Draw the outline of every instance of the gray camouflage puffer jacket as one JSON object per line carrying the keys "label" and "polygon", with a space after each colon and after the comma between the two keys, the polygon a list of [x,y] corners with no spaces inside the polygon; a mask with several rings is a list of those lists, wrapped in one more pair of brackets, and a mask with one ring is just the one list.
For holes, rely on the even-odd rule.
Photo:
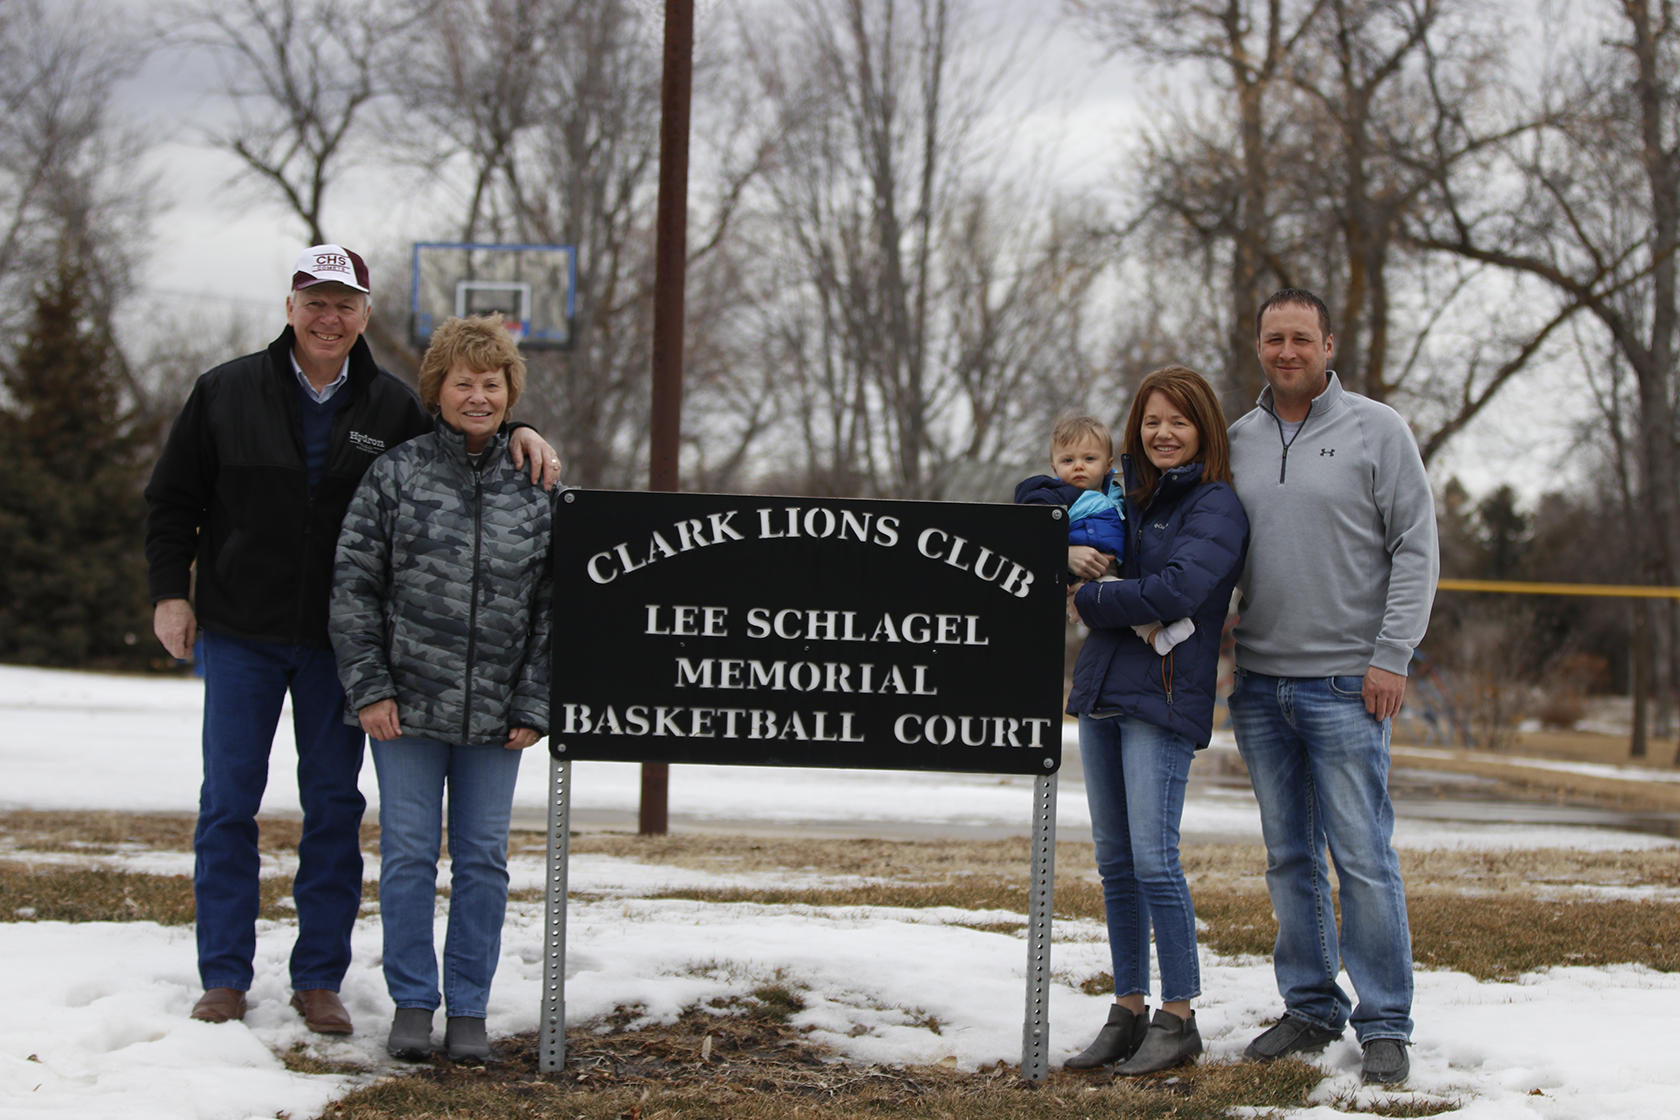
{"label": "gray camouflage puffer jacket", "polygon": [[344,517],[336,554],[329,629],[347,699],[347,722],[356,725],[360,708],[395,697],[402,733],[459,745],[503,745],[514,726],[548,731],[551,496],[514,469],[507,454],[505,429],[492,439],[475,473],[462,435],[439,420],[435,431],[390,450],[369,467]]}

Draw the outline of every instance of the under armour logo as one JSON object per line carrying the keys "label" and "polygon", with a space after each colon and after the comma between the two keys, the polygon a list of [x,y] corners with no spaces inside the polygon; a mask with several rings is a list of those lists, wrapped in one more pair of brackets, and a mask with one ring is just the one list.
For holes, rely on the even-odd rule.
{"label": "under armour logo", "polygon": [[1319,452],[1321,457],[1328,456],[1333,457],[1335,453],[1335,449],[1329,449],[1321,448]]}

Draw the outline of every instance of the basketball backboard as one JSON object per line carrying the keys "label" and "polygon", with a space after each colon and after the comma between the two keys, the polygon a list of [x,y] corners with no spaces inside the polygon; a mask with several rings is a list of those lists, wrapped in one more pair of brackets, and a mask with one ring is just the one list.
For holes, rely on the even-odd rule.
{"label": "basketball backboard", "polygon": [[422,349],[429,344],[433,330],[449,317],[502,313],[523,349],[568,349],[572,343],[576,271],[575,250],[572,246],[468,243],[416,243],[413,247],[411,287],[411,342]]}

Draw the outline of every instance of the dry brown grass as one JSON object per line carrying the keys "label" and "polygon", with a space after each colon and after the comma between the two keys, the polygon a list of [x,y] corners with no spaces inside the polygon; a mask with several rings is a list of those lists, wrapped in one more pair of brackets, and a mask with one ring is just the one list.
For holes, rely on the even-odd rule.
{"label": "dry brown grass", "polygon": [[[705,833],[680,833],[653,837],[611,832],[574,834],[570,845],[572,852],[608,855],[651,863],[711,870],[767,871],[772,870],[818,871],[828,875],[849,875],[941,881],[967,875],[1026,874],[1031,846],[1025,837],[985,840],[917,840],[777,838],[772,839]],[[542,852],[545,840],[541,833],[515,834],[512,851]],[[1091,846],[1075,844],[1088,856]]]}
{"label": "dry brown grass", "polygon": [[[0,850],[84,853],[90,855],[109,854],[135,850],[191,851],[196,818],[188,814],[21,810],[0,812]],[[269,853],[295,852],[301,835],[301,820],[279,817],[264,817],[259,820],[259,850]],[[365,822],[360,833],[364,850],[373,850],[378,840],[377,823]]]}
{"label": "dry brown grass", "polygon": [[1238,1063],[1208,1063],[1156,1078],[1115,1081],[1057,1072],[1039,1086],[1025,1082],[1005,1063],[970,1074],[941,1067],[864,1067],[834,1063],[830,1053],[773,1015],[692,1010],[668,1026],[626,1029],[639,1016],[629,1007],[606,1024],[568,1031],[566,1068],[555,1075],[539,1075],[533,1038],[526,1036],[499,1043],[498,1060],[478,1068],[439,1062],[351,1094],[324,1113],[331,1120],[383,1120],[390,1117],[580,1117],[592,1120],[691,1118],[853,1120],[907,1117],[955,1120],[1073,1120],[1096,1118],[1223,1120],[1233,1107],[1301,1108],[1323,1072],[1300,1061],[1264,1067]]}
{"label": "dry brown grass", "polygon": [[1631,757],[1629,736],[1553,728],[1534,731],[1517,731],[1505,753],[1559,759],[1661,767],[1672,763],[1676,755],[1676,742],[1671,739],[1648,738],[1646,757],[1637,759]]}
{"label": "dry brown grass", "polygon": [[[106,812],[16,810],[0,813],[0,921],[151,921],[166,925],[186,925],[195,920],[191,876],[141,873],[100,865],[101,858],[139,852],[191,852],[195,817],[178,814],[129,814]],[[296,851],[302,823],[284,818],[264,818],[259,825],[259,850],[276,855]],[[269,876],[260,881],[261,918],[279,920],[296,916],[290,904],[291,877]],[[377,826],[363,827],[363,847],[372,851],[377,840]],[[364,884],[364,898],[377,899],[377,884]],[[84,858],[86,863],[64,862],[65,855]]]}
{"label": "dry brown grass", "polygon": [[1628,736],[1564,730],[1549,730],[1513,733],[1509,741],[1488,749],[1449,748],[1444,758],[1438,744],[1421,753],[1397,730],[1392,752],[1393,765],[1399,769],[1416,768],[1472,774],[1495,781],[1494,791],[1499,797],[1581,805],[1627,812],[1680,812],[1680,784],[1645,780],[1635,775],[1621,776],[1572,774],[1525,765],[1525,759],[1543,759],[1662,769],[1680,765],[1673,740],[1650,740],[1646,757],[1632,758]]}
{"label": "dry brown grass", "polygon": [[[193,885],[189,876],[133,873],[115,869],[24,863],[0,859],[0,921],[124,922],[149,921],[165,925],[189,925],[194,919]],[[263,878],[260,885],[261,917],[278,920],[296,916],[288,904],[291,888],[290,877]]]}

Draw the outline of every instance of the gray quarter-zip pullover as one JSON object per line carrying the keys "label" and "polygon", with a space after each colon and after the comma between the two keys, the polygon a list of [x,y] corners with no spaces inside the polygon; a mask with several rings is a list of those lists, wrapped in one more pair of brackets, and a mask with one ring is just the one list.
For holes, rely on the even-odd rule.
{"label": "gray quarter-zip pullover", "polygon": [[1240,583],[1240,620],[1234,631],[1238,667],[1270,676],[1314,678],[1362,675],[1371,666],[1406,675],[1413,650],[1425,634],[1440,566],[1432,494],[1413,434],[1393,408],[1344,390],[1334,371],[1295,436],[1286,445],[1268,386],[1255,409],[1234,422],[1229,430],[1235,488],[1251,525],[1247,562]]}

